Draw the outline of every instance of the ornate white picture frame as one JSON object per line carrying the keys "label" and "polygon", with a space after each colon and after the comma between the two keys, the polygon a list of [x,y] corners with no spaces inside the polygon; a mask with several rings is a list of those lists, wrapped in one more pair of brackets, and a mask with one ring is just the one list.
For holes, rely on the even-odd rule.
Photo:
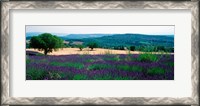
{"label": "ornate white picture frame", "polygon": [[[86,104],[123,105],[171,105],[175,104],[188,105],[199,105],[199,89],[198,91],[199,83],[199,24],[199,1],[86,1],[43,1],[1,1],[1,17],[2,15],[1,22],[1,89],[1,104],[4,105],[60,105],[60,104],[64,105],[79,104],[77,105]],[[10,29],[12,25],[10,21],[11,21],[10,15],[13,10],[41,10],[39,9],[45,10],[43,9],[50,10],[55,10],[59,9],[61,10],[65,9],[69,10],[76,9],[99,9],[104,10],[108,9],[121,10],[131,9],[135,10],[139,9],[146,10],[154,9],[161,10],[189,10],[191,15],[191,71],[191,88],[191,96],[185,97],[99,97],[94,95],[93,97],[68,97],[66,94],[66,97],[14,97],[10,96],[11,94],[11,80],[10,80],[13,75],[10,75],[11,70],[10,59],[11,61],[10,50],[10,43],[11,43],[10,39],[11,33],[12,33]]]}

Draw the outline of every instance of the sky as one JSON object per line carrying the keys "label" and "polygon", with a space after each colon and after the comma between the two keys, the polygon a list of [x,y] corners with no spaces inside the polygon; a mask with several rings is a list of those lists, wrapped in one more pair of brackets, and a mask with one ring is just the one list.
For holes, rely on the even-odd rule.
{"label": "sky", "polygon": [[38,25],[31,26],[27,25],[29,26],[26,26],[26,33],[29,32],[34,32],[51,33],[57,33],[74,34],[120,34],[129,33],[140,34],[157,35],[174,35],[174,26],[88,26],[90,25],[86,26],[36,26]]}

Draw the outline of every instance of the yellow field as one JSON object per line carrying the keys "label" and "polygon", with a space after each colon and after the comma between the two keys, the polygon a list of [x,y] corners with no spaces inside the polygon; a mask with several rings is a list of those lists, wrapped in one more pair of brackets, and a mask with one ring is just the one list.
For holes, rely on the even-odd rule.
{"label": "yellow field", "polygon": [[[53,51],[52,53],[48,53],[48,55],[64,55],[79,54],[88,54],[92,55],[103,54],[127,54],[130,52],[127,50],[116,50],[106,49],[98,48],[94,48],[92,52],[90,48],[84,48],[81,52],[79,48],[62,48],[64,49],[60,49],[57,51]],[[33,51],[41,53],[43,53],[43,51],[39,51],[36,49],[26,49],[26,51]],[[137,51],[130,51],[131,54],[139,54],[143,52]],[[154,54],[161,54],[158,52],[154,52]]]}

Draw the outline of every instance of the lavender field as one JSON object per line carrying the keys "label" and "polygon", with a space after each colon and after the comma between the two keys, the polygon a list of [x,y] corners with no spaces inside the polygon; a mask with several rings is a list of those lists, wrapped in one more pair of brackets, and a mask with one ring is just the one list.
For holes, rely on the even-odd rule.
{"label": "lavender field", "polygon": [[26,61],[26,79],[29,80],[174,80],[174,54],[164,54],[166,53],[160,54],[145,53],[141,54],[115,54],[93,55],[84,54],[80,55],[61,55],[55,56],[56,55],[39,56],[41,55],[29,56],[27,54]]}

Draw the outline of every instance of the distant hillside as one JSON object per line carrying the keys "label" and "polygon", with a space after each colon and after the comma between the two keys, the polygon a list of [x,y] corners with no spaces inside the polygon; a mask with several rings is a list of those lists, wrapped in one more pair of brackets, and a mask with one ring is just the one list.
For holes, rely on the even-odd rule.
{"label": "distant hillside", "polygon": [[114,34],[70,34],[62,37],[61,38],[65,40],[74,39],[78,39],[91,38],[97,38],[105,36],[110,36]]}
{"label": "distant hillside", "polygon": [[[91,38],[94,38],[106,36],[110,36],[113,34],[73,34],[59,33],[50,33],[57,36],[58,36],[64,40],[75,39]],[[26,35],[26,39],[28,40],[33,36],[39,36],[37,35],[42,34],[42,32],[27,32]]]}
{"label": "distant hillside", "polygon": [[[77,41],[79,42],[83,42],[84,45],[87,45],[87,43],[92,42],[97,42],[99,46],[99,47],[106,48],[112,48],[118,46],[159,46],[170,47],[174,47],[174,36],[172,35],[153,35],[135,34],[98,34],[72,34],[66,35],[62,33],[53,33],[53,35],[59,35],[57,36],[63,39],[63,40],[73,42]],[[42,33],[35,32],[33,33],[26,33],[26,40],[29,40],[32,36],[36,36]]]}
{"label": "distant hillside", "polygon": [[88,38],[82,39],[82,42],[86,43],[91,42],[97,42],[100,46],[104,47],[108,47],[123,46],[132,46],[130,45],[139,46],[161,46],[170,47],[174,47],[174,37],[172,36],[156,35],[150,35],[134,34],[115,34],[111,36],[105,36],[98,38]]}
{"label": "distant hillside", "polygon": [[[170,50],[172,53],[174,50],[174,36],[172,35],[153,35],[135,34],[69,34],[71,35],[63,36],[57,36],[66,41],[65,46],[68,47],[76,47],[77,42],[86,46],[87,46],[87,44],[91,42],[95,42],[97,43],[99,48],[105,48],[121,50],[124,48],[128,48],[132,46],[136,46],[136,50],[144,50],[145,48],[152,47],[151,49],[154,51],[159,49],[160,50]],[[30,40],[31,36],[32,37],[30,33],[29,36],[26,37],[26,40]],[[34,36],[33,34],[35,33],[32,33],[33,37]],[[37,34],[36,32],[35,34]]]}

